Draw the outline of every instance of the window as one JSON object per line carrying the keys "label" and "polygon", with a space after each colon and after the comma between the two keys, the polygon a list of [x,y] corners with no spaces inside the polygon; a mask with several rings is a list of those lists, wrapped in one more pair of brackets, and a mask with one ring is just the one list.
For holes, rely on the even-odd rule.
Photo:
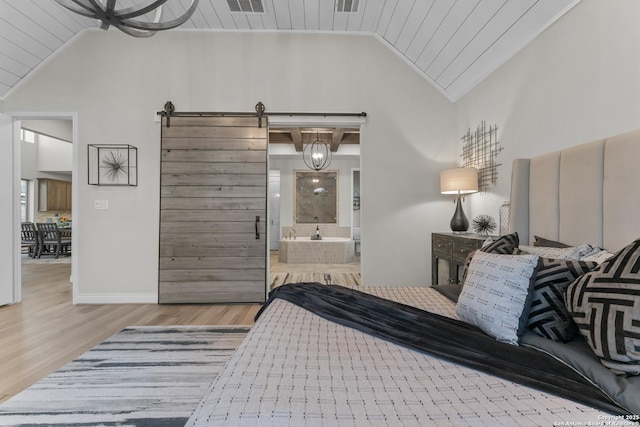
{"label": "window", "polygon": [[36,138],[36,134],[33,132],[25,129],[21,129],[20,133],[22,141],[30,143],[35,143]]}
{"label": "window", "polygon": [[21,182],[20,200],[21,216],[21,221],[24,222],[28,221],[28,180],[23,179]]}

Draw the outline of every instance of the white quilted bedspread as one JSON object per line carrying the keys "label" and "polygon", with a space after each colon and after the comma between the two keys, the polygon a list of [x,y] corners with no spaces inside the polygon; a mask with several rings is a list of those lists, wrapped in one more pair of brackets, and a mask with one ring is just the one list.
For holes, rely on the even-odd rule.
{"label": "white quilted bedspread", "polygon": [[[253,426],[257,425],[298,426],[497,426],[605,425],[611,416],[588,407],[396,345],[326,320],[283,300],[276,300],[270,305],[211,386],[186,425],[191,426]],[[455,306],[431,288],[368,288],[367,292],[455,318]]]}

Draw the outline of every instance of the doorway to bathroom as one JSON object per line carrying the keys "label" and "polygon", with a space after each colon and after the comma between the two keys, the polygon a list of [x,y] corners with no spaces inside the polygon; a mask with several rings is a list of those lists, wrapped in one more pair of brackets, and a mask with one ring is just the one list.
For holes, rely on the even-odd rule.
{"label": "doorway to bathroom", "polygon": [[[360,229],[359,212],[355,213],[356,218],[354,221],[354,191],[360,193],[360,154],[359,125],[352,125],[341,127],[318,122],[305,124],[294,127],[289,123],[282,125],[274,122],[273,117],[270,121],[269,146],[269,201],[270,249],[270,289],[285,283],[298,282],[316,282],[341,285],[356,288],[361,287],[360,262],[359,252],[349,263],[313,263],[283,262],[280,252],[289,243],[294,243],[301,247],[308,244],[309,250],[329,250],[329,246],[338,244],[331,239],[348,239],[354,247],[356,238],[361,234]],[[335,219],[329,220],[322,215],[318,215],[318,223],[313,222],[313,214],[311,220],[297,217],[300,206],[296,204],[296,179],[301,174],[313,172],[304,162],[302,152],[296,149],[295,140],[299,138],[303,148],[308,141],[319,139],[330,142],[334,138],[342,138],[333,153],[330,166],[317,173],[331,175],[337,178],[334,196],[337,200]],[[320,180],[311,197],[322,199],[328,198],[326,191],[331,191],[331,186],[320,185]],[[311,241],[311,236],[316,234],[316,226],[324,240],[318,242]],[[320,260],[326,257],[316,257]],[[354,224],[358,227],[355,231]]]}

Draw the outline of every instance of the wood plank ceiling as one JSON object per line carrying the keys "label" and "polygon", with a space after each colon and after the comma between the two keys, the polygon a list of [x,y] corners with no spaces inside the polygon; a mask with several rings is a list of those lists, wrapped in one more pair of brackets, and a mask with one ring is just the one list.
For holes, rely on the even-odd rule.
{"label": "wood plank ceiling", "polygon": [[[452,101],[456,101],[581,0],[200,0],[198,8],[189,21],[181,26],[185,29],[212,29],[258,31],[270,30],[363,33],[373,35]],[[4,99],[10,90],[85,28],[96,28],[96,22],[71,13],[52,0],[0,0],[0,99]],[[184,13],[191,0],[168,0],[165,6],[165,20]],[[230,6],[237,8],[247,6],[262,7],[264,12],[232,12]],[[118,7],[130,7],[142,0],[118,0]],[[352,12],[341,12],[345,8]]]}

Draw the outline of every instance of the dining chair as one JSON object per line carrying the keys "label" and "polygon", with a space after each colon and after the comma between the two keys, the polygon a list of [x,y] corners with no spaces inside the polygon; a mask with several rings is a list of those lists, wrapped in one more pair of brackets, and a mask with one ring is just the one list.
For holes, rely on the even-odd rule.
{"label": "dining chair", "polygon": [[61,253],[67,253],[71,244],[71,237],[66,235],[64,236],[56,223],[37,223],[36,225],[38,232],[40,241],[39,242],[39,249],[37,257],[39,259],[46,250],[46,253],[55,255],[57,259]]}
{"label": "dining chair", "polygon": [[27,248],[29,256],[35,258],[38,252],[39,246],[39,242],[38,233],[35,225],[31,222],[22,222],[21,227],[21,245],[22,249]]}

